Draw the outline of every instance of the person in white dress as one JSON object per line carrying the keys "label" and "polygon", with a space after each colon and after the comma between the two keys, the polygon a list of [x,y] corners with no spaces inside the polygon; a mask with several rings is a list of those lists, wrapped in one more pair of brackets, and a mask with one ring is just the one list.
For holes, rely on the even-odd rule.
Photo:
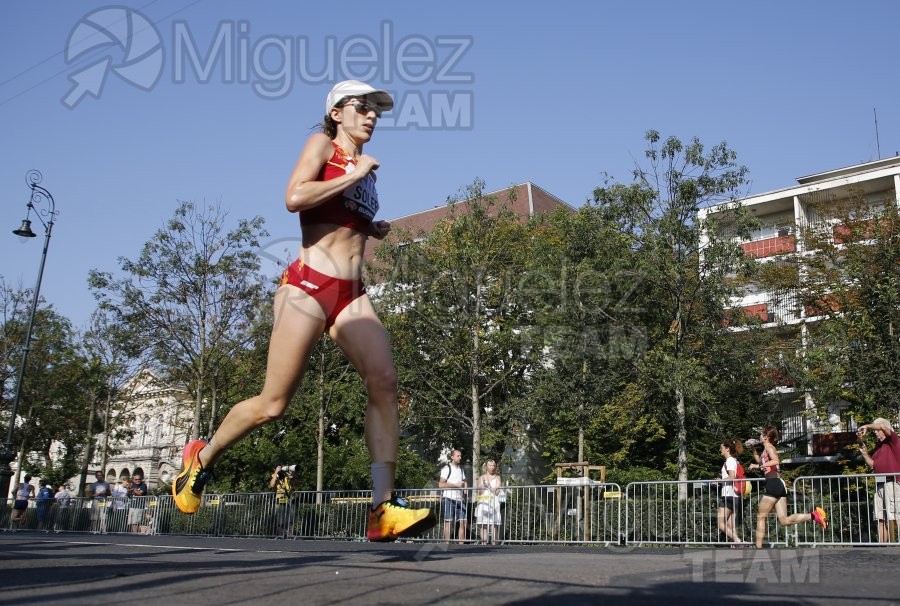
{"label": "person in white dress", "polygon": [[482,467],[483,474],[477,479],[476,485],[477,491],[477,502],[475,512],[476,524],[480,531],[481,544],[488,544],[492,538],[495,542],[499,534],[499,529],[501,522],[501,506],[499,494],[502,488],[502,481],[498,471],[496,462],[492,460],[487,460]]}

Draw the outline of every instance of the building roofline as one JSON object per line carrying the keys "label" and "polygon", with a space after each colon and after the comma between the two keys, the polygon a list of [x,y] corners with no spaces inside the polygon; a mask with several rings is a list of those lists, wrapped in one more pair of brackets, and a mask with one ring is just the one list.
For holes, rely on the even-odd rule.
{"label": "building roofline", "polygon": [[699,209],[700,218],[710,215],[714,215],[737,202],[746,207],[801,195],[845,185],[849,185],[886,177],[900,173],[900,155],[892,158],[856,165],[799,178],[807,180],[800,184],[766,192],[755,194]]}
{"label": "building roofline", "polygon": [[531,181],[526,182],[512,187],[517,187],[521,185],[528,185],[530,184],[532,188],[538,189],[546,195],[552,198],[560,204],[565,206],[569,208],[574,211],[577,211],[577,208],[568,203],[557,196],[551,193],[545,189]]}
{"label": "building roofline", "polygon": [[[539,190],[559,203],[573,210],[577,210],[574,207],[543,188],[530,181],[515,184],[499,189],[483,193],[482,197],[494,196],[519,187],[526,187],[529,185],[534,188]],[[437,205],[428,209],[396,217],[391,218],[392,221],[397,221],[432,212],[438,209],[444,208],[448,202],[443,203],[445,204]],[[456,203],[471,201],[471,197],[467,199],[457,200]]]}
{"label": "building roofline", "polygon": [[897,156],[844,167],[810,175],[795,178],[799,184],[806,184],[833,179],[843,176],[876,170],[887,166],[900,165],[900,155]]}

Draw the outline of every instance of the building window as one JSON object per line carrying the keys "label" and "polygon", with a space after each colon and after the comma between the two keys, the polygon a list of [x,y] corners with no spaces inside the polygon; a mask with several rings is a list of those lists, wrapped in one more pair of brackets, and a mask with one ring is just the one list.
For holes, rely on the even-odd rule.
{"label": "building window", "polygon": [[141,447],[145,447],[149,431],[149,417],[145,416],[142,420],[140,427],[140,441],[139,443]]}

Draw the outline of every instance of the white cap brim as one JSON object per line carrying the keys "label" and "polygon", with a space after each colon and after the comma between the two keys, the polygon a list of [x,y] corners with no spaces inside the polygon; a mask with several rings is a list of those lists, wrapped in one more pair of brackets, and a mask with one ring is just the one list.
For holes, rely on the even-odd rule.
{"label": "white cap brim", "polygon": [[357,80],[346,80],[335,85],[327,95],[325,103],[326,114],[346,97],[365,97],[375,103],[382,112],[390,111],[394,105],[393,99],[387,91],[380,89],[376,89],[368,84]]}

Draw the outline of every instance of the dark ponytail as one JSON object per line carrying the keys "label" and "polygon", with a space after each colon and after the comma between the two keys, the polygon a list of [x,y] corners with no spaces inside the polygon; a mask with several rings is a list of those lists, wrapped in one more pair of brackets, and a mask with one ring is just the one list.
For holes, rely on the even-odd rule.
{"label": "dark ponytail", "polygon": [[732,438],[726,438],[720,444],[725,447],[734,458],[738,456],[744,451],[743,445],[739,440]]}

